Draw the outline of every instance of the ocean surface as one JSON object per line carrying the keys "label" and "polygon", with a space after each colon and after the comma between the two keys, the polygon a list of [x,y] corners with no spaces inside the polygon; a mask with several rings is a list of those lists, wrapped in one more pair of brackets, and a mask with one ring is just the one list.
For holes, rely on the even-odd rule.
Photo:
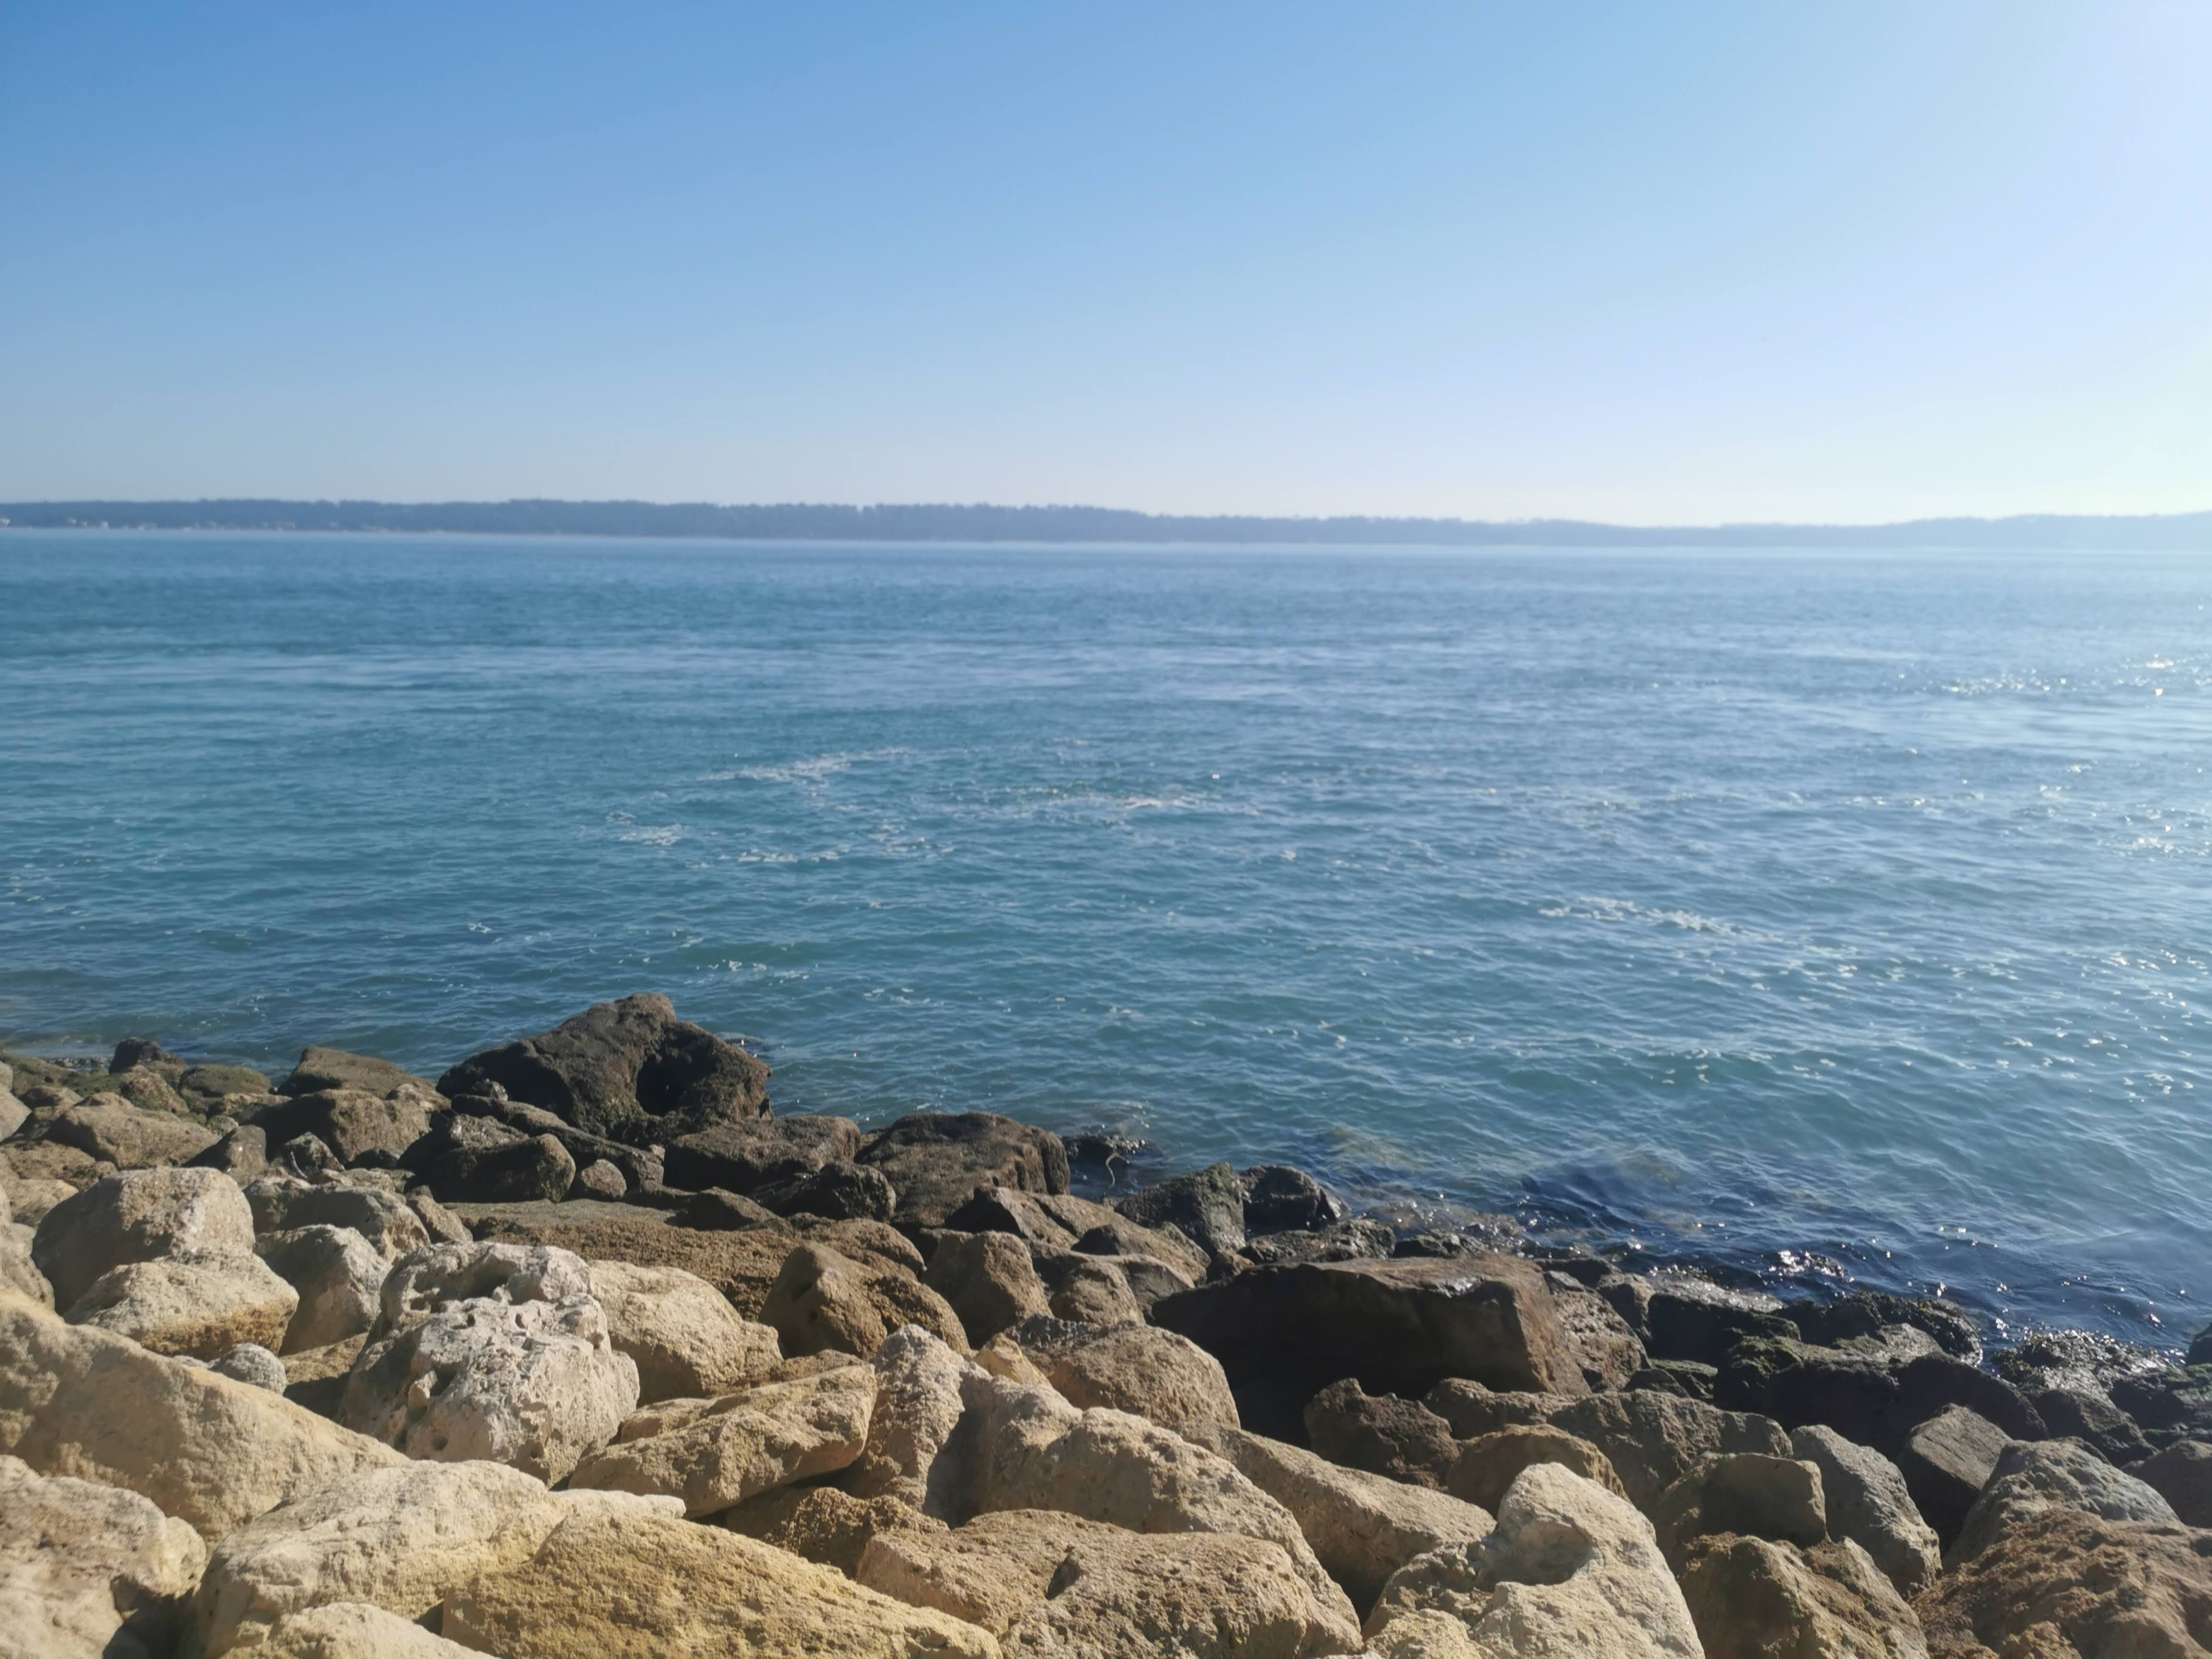
{"label": "ocean surface", "polygon": [[768,1059],[776,1109],[884,1120],[915,1107],[999,1109],[1065,1129],[1107,1125],[1148,1137],[1162,1169],[1285,1159],[1400,1217],[1509,1210],[1536,1232],[1802,1284],[1943,1291],[2014,1332],[2066,1323],[2170,1344],[2204,1324],[2212,1298],[2212,556],[844,546],[0,531],[0,1039],[54,1054],[96,1051],[125,1033],[281,1072],[311,1040],[388,1054],[425,1072],[605,998],[648,988]]}

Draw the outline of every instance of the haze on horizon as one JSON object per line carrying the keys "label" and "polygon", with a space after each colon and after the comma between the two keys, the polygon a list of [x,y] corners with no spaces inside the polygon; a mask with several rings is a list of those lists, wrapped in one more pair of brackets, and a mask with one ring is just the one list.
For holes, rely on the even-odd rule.
{"label": "haze on horizon", "polygon": [[2212,8],[2172,0],[1852,5],[1004,6],[312,8],[15,2],[0,24],[0,500],[209,497],[1083,502],[1157,512],[1578,518],[1624,523],[1869,522],[1958,514],[2191,512],[2212,494]]}

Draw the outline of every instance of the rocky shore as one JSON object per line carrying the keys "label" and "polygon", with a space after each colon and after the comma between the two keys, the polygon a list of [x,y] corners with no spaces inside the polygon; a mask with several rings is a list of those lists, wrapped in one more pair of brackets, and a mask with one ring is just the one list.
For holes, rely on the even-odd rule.
{"label": "rocky shore", "polygon": [[641,994],[419,1078],[384,1060],[312,1046],[283,1080],[126,1040],[100,1070],[15,1054],[0,1065],[0,1656],[675,1655],[1596,1656],[2109,1659],[2212,1653],[2212,1340],[2179,1366],[2063,1334],[1992,1353],[1957,1306],[1863,1292],[1791,1304],[1590,1256],[1521,1249],[1499,1229],[1401,1234],[1288,1166],[1214,1167],[1131,1189],[1107,1179],[1121,1148],[982,1113],[912,1115],[870,1133],[838,1116],[776,1117],[761,1061]]}

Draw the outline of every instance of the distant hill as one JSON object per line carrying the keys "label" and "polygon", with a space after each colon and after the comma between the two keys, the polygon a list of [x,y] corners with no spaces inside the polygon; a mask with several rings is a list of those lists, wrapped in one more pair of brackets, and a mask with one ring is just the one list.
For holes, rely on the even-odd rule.
{"label": "distant hill", "polygon": [[494,502],[403,503],[206,499],[195,501],[81,501],[0,504],[0,520],[15,526],[504,534],[965,543],[1214,543],[1468,545],[2099,548],[2212,550],[2212,512],[2164,516],[2107,517],[2046,515],[1926,520],[1879,526],[1730,525],[1716,526],[1635,527],[1559,520],[1491,522],[1443,519],[1158,515],[1091,507],[1016,507],[984,505],[732,505],[524,500]]}

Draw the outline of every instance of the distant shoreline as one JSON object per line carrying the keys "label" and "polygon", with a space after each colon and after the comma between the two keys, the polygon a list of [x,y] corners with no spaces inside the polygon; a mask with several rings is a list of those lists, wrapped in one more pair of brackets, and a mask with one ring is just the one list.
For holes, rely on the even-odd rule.
{"label": "distant shoreline", "polygon": [[0,526],[20,530],[258,532],[280,533],[454,534],[852,543],[1647,548],[1757,547],[2212,551],[2212,513],[2140,516],[2036,515],[1917,520],[1883,525],[1738,524],[1703,526],[1628,526],[1552,519],[1504,522],[1417,518],[1164,515],[1089,507],[736,505],[534,501],[419,503],[223,499],[188,501],[88,501],[0,503]]}

